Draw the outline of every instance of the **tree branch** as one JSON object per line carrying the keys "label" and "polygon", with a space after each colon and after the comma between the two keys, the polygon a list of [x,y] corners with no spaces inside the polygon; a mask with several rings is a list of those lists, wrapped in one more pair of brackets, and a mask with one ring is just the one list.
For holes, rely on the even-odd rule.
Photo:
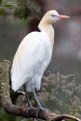
{"label": "tree branch", "polygon": [[[21,107],[16,105],[13,105],[10,97],[10,91],[9,80],[10,74],[9,76],[10,66],[10,62],[6,60],[7,61],[0,62],[0,98],[1,102],[0,103],[1,103],[3,107],[6,112],[12,114],[16,116],[21,116],[27,118],[36,118],[36,113],[37,115],[38,110],[39,109],[35,108],[34,107],[29,110],[29,109],[25,107]],[[64,114],[62,115],[58,115],[52,112],[45,112],[40,110],[39,115],[38,113],[38,118],[45,120],[58,121],[60,121],[64,119],[70,119],[76,121],[81,121],[80,119],[73,116]]]}

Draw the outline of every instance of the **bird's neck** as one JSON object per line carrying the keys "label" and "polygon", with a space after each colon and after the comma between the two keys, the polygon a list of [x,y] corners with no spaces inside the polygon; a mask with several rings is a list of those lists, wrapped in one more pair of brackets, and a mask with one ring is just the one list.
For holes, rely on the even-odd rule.
{"label": "bird's neck", "polygon": [[52,49],[53,49],[54,39],[54,30],[52,26],[53,25],[51,25],[48,23],[40,22],[38,26],[38,28],[42,31],[40,32],[45,32],[47,35],[50,41]]}

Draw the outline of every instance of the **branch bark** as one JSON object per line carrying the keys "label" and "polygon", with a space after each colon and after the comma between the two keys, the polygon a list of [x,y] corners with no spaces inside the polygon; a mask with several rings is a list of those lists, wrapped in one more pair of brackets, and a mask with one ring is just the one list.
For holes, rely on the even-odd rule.
{"label": "branch bark", "polygon": [[[38,110],[39,109],[35,108],[34,107],[29,110],[28,108],[24,107],[22,107],[15,105],[12,104],[12,101],[10,97],[10,88],[9,84],[10,78],[9,79],[10,75],[9,73],[10,69],[10,62],[6,60],[1,62],[0,63],[0,98],[1,102],[0,103],[3,107],[6,112],[12,114],[16,116],[21,116],[27,118],[36,118],[36,113],[37,115]],[[80,119],[73,116],[64,114],[62,115],[58,115],[52,112],[48,112],[40,111],[38,115],[38,118],[45,120],[58,121],[60,121],[64,119],[70,119],[76,121],[81,121]]]}

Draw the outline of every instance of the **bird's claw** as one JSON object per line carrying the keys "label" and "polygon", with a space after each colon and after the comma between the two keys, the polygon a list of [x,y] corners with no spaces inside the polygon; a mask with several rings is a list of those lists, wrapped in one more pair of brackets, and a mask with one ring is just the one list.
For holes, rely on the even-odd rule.
{"label": "bird's claw", "polygon": [[45,113],[49,111],[45,108],[41,107],[40,109],[39,107],[36,113],[36,117],[37,119],[40,111],[44,111]]}
{"label": "bird's claw", "polygon": [[30,111],[32,107],[29,107],[27,111],[27,114],[29,114],[29,110]]}

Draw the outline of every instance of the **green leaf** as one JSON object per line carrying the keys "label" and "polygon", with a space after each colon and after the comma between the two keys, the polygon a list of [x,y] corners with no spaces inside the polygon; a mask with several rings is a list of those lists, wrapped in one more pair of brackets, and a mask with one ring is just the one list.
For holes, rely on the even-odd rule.
{"label": "green leaf", "polygon": [[9,2],[3,6],[6,7],[10,9],[16,8],[17,6],[18,5],[11,3],[13,2]]}

